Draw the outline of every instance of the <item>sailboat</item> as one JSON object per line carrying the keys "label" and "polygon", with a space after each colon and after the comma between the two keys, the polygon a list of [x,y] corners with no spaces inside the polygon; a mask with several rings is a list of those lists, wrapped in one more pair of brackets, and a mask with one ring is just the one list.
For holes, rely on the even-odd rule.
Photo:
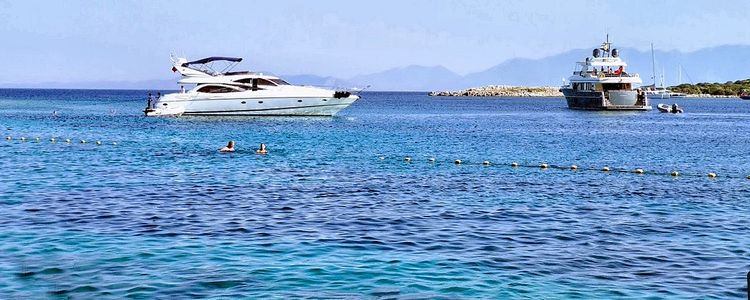
{"label": "sailboat", "polygon": [[[682,98],[686,97],[686,94],[672,91],[670,95],[671,98]],[[678,85],[682,84],[682,67],[680,64],[678,67],[678,80],[677,85]]]}
{"label": "sailboat", "polygon": [[683,98],[687,94],[674,92],[665,88],[664,83],[664,69],[662,69],[662,73],[660,76],[660,87],[657,87],[656,82],[657,74],[656,76],[655,57],[653,43],[651,44],[652,60],[652,72],[653,84],[651,87],[647,87],[647,89],[645,92],[647,98],[652,99],[660,99],[679,98]]}

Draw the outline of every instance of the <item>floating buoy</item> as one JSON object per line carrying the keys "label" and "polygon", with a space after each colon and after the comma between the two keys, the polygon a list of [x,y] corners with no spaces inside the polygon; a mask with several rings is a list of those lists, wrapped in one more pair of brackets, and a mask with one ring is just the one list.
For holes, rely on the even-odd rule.
{"label": "floating buoy", "polygon": [[750,180],[750,176],[749,174],[746,178]]}
{"label": "floating buoy", "polygon": [[577,170],[578,168],[578,166],[576,165],[571,165],[570,168],[572,170]]}
{"label": "floating buoy", "polygon": [[680,175],[681,174],[677,171],[673,171],[669,174],[672,176],[676,177]]}
{"label": "floating buoy", "polygon": [[55,138],[50,138],[50,142],[54,142],[53,143],[55,142]]}
{"label": "floating buoy", "polygon": [[634,170],[634,173],[639,174],[644,174],[644,170],[640,168],[638,168]]}
{"label": "floating buoy", "polygon": [[407,156],[404,158],[404,161],[408,161],[407,162],[411,161],[411,157]]}
{"label": "floating buoy", "polygon": [[485,160],[484,162],[483,160],[483,165],[487,166],[492,164],[491,163],[491,162],[487,160]]}
{"label": "floating buoy", "polygon": [[117,145],[117,143],[116,142],[112,142],[112,145]]}
{"label": "floating buoy", "polygon": [[518,163],[514,162],[512,162],[511,165],[511,167],[518,167]]}
{"label": "floating buoy", "polygon": [[461,162],[463,161],[458,159],[454,161],[455,165],[456,163],[457,165],[463,163]]}
{"label": "floating buoy", "polygon": [[10,140],[13,138],[9,136],[8,137],[7,135],[6,140]]}
{"label": "floating buoy", "polygon": [[66,139],[65,142],[67,143],[71,143],[71,140],[70,139]]}
{"label": "floating buoy", "polygon": [[548,164],[544,163],[540,165],[540,168],[545,169],[547,169],[549,167]]}
{"label": "floating buoy", "polygon": [[96,141],[97,146],[98,145],[101,145],[103,143],[100,141]]}
{"label": "floating buoy", "polygon": [[82,144],[85,144],[86,142],[86,140],[82,140],[84,139],[80,140],[81,145]]}
{"label": "floating buoy", "polygon": [[601,170],[605,172],[609,172],[611,169],[608,167],[606,166],[601,169]]}
{"label": "floating buoy", "polygon": [[435,162],[437,160],[433,157],[430,157],[428,160],[431,162]]}
{"label": "floating buoy", "polygon": [[711,172],[706,175],[710,178],[713,178],[717,177],[717,174],[712,172]]}

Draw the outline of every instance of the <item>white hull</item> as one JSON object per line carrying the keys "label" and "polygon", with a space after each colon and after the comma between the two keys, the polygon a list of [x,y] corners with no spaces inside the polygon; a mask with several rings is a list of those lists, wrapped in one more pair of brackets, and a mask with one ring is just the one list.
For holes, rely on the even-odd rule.
{"label": "white hull", "polygon": [[646,95],[648,99],[668,99],[672,96],[669,94],[648,94]]}
{"label": "white hull", "polygon": [[354,95],[345,98],[307,97],[283,97],[275,98],[271,97],[257,98],[253,97],[237,98],[218,98],[210,99],[202,98],[165,100],[161,98],[155,105],[154,111],[147,112],[147,116],[170,115],[204,115],[227,116],[332,116],[356,101],[359,97]]}

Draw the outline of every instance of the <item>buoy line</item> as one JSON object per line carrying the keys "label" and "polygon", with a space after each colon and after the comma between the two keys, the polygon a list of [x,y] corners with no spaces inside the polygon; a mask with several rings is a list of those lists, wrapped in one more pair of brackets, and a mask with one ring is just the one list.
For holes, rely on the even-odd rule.
{"label": "buoy line", "polygon": [[[17,141],[22,142],[33,142],[38,143],[42,142],[42,137],[27,138],[26,136],[22,136],[17,138],[10,136],[5,136],[5,140],[9,142]],[[67,144],[71,144],[73,140],[71,138],[59,139],[53,136],[48,139],[48,142],[54,144],[59,142]],[[110,145],[115,146],[119,144],[116,142],[106,143],[101,140],[95,140],[94,144],[98,146],[103,145]],[[86,144],[89,142],[85,139],[80,139],[79,142],[81,144]]]}
{"label": "buoy line", "polygon": [[[430,156],[424,159],[416,159],[411,156],[404,156],[402,161],[412,164],[422,162],[429,165],[442,165],[471,166],[494,167],[525,168],[531,168],[543,170],[564,170],[576,172],[581,171],[587,171],[605,173],[627,173],[639,175],[670,176],[676,179],[680,177],[702,177],[711,179],[724,178],[740,178],[750,180],[750,175],[733,176],[729,175],[720,175],[716,172],[698,173],[692,172],[684,173],[677,170],[665,171],[656,171],[645,168],[620,168],[608,166],[594,167],[582,167],[576,164],[564,165],[560,165],[545,163],[534,164],[528,163],[520,163],[516,161],[508,163],[500,163],[490,160],[484,160],[473,162],[462,159],[444,160],[442,161]],[[378,155],[377,158],[382,161],[387,161],[388,157],[384,155]]]}

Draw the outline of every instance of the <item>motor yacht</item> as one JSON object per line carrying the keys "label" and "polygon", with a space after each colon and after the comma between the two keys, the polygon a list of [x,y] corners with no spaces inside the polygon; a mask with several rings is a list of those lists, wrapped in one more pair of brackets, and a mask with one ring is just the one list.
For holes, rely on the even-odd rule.
{"label": "motor yacht", "polygon": [[626,72],[627,63],[620,58],[618,49],[612,49],[607,36],[607,39],[600,48],[594,49],[591,57],[587,57],[584,61],[578,62],[572,76],[570,76],[567,85],[562,86],[560,90],[566,98],[567,104],[570,109],[592,110],[651,110],[646,95],[634,89],[642,83],[639,74]]}
{"label": "motor yacht", "polygon": [[[146,116],[216,115],[247,116],[332,116],[361,98],[351,92],[343,90],[337,91],[318,87],[293,85],[276,76],[247,71],[231,72],[232,68],[242,61],[242,58],[228,57],[210,57],[193,61],[182,58],[172,58],[173,63],[172,71],[181,74],[182,78],[178,82],[181,86],[194,85],[189,91],[181,88],[180,92],[163,95],[155,99],[150,99],[144,112]],[[215,62],[222,62],[228,66],[218,72],[212,67]]]}

